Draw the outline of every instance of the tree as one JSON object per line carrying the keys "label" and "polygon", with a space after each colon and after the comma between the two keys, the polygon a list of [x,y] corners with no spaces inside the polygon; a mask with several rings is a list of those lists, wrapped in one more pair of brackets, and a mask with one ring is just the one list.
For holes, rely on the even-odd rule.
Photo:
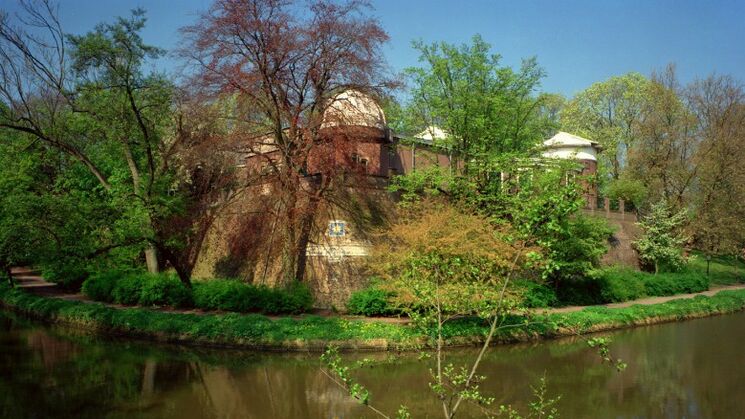
{"label": "tree", "polygon": [[162,50],[145,44],[138,33],[145,27],[144,9],[135,9],[129,19],[120,18],[113,24],[100,24],[93,31],[81,36],[68,36],[71,47],[72,69],[75,75],[77,95],[74,105],[89,116],[87,129],[96,133],[103,142],[114,145],[113,150],[107,147],[104,153],[119,152],[121,157],[115,163],[126,162],[129,173],[129,191],[122,198],[128,203],[125,207],[129,210],[125,216],[129,219],[130,228],[137,230],[133,235],[145,238],[150,243],[145,250],[148,271],[158,272],[158,263],[154,244],[156,240],[153,230],[155,212],[162,212],[157,197],[167,194],[169,171],[167,159],[163,156],[165,150],[164,129],[170,121],[173,86],[162,76],[155,74],[146,75],[141,72],[147,58],[158,58],[163,54]]}
{"label": "tree", "polygon": [[[265,212],[283,221],[279,227],[257,236],[257,240],[280,246],[281,275],[286,283],[294,279],[302,280],[305,273],[306,249],[311,236],[316,215],[329,196],[341,174],[348,173],[353,163],[350,158],[355,133],[333,128],[343,125],[355,125],[355,121],[343,121],[345,115],[332,109],[353,102],[344,92],[354,91],[372,94],[382,91],[387,82],[382,77],[384,66],[380,47],[388,38],[378,21],[365,15],[366,3],[357,1],[339,3],[322,0],[312,1],[307,8],[290,1],[268,0],[217,0],[196,24],[184,28],[185,47],[181,52],[195,67],[194,85],[198,86],[205,100],[229,97],[234,98],[236,105],[228,116],[236,122],[230,136],[241,143],[254,162],[261,162],[254,183],[272,186],[273,191],[263,204]],[[355,135],[366,135],[363,128]]]}
{"label": "tree", "polygon": [[664,200],[678,207],[684,207],[690,199],[689,195],[696,179],[698,161],[696,157],[697,141],[694,118],[684,100],[675,72],[674,66],[670,65],[661,73],[653,73],[647,86],[648,92],[646,102],[642,110],[643,118],[637,125],[637,140],[628,150],[628,166],[625,174],[645,185],[649,201]]}
{"label": "tree", "polygon": [[463,163],[464,171],[469,172],[472,159],[482,159],[486,156],[528,150],[541,140],[542,128],[538,116],[541,105],[547,97],[537,97],[536,91],[544,74],[535,59],[524,60],[519,70],[500,65],[500,56],[490,52],[491,46],[478,35],[473,37],[471,44],[458,46],[445,43],[427,45],[420,41],[414,43],[414,48],[418,49],[423,66],[406,69],[411,85],[411,99],[406,108],[409,119],[416,122],[420,130],[430,126],[438,126],[450,135],[443,145],[451,150]]}
{"label": "tree", "polygon": [[677,270],[681,268],[685,262],[682,255],[682,246],[687,241],[681,229],[687,220],[687,213],[684,209],[676,213],[672,213],[668,204],[664,200],[652,205],[650,212],[638,224],[644,233],[634,244],[639,252],[642,261],[653,265],[655,274],[659,272],[661,266],[670,269]]}
{"label": "tree", "polygon": [[[466,404],[474,404],[488,417],[504,414],[518,419],[521,415],[510,407],[492,408],[494,399],[479,386],[485,377],[479,375],[479,368],[487,350],[500,331],[531,324],[530,313],[523,307],[521,291],[512,284],[516,279],[533,278],[544,268],[540,248],[520,238],[520,234],[507,225],[493,222],[487,218],[462,211],[442,200],[425,199],[403,208],[403,216],[378,238],[369,268],[381,278],[384,289],[393,295],[392,300],[428,338],[428,343],[434,349],[429,386],[442,408],[443,417],[450,419],[459,416]],[[479,351],[473,360],[460,365],[448,361],[448,354],[444,349],[448,328],[453,322],[479,321],[487,325]],[[338,353],[332,347],[322,357],[328,371],[324,371],[329,377],[381,417],[389,417],[372,405],[367,389],[352,376],[350,367],[344,366]],[[541,417],[552,410],[556,400],[547,398],[543,381],[535,402],[531,403],[527,417]],[[589,346],[598,347],[604,360],[613,363],[620,370],[624,368],[624,363],[610,358],[606,338],[588,340]],[[403,406],[397,412],[396,418],[411,417]],[[524,322],[516,323],[509,321],[520,315],[524,316]]]}
{"label": "tree", "polygon": [[[510,282],[532,268],[537,249],[513,238],[515,233],[506,227],[496,228],[485,218],[463,213],[451,206],[431,201],[423,201],[413,207],[381,237],[371,264],[372,269],[383,278],[388,289],[394,292],[394,302],[424,331],[431,334],[435,350],[435,367],[431,370],[432,380],[430,386],[441,404],[445,418],[454,418],[464,403],[471,402],[488,407],[493,399],[481,393],[479,383],[484,379],[477,373],[480,363],[495,334],[504,327],[507,314],[514,313],[520,305],[519,296]],[[477,316],[487,321],[490,327],[481,351],[470,365],[456,366],[448,362],[443,351],[445,325],[464,316]]]}
{"label": "tree", "polygon": [[[201,142],[212,141],[211,137],[193,136],[185,131],[173,132],[175,87],[164,75],[144,72],[148,60],[163,55],[163,50],[145,44],[140,35],[146,21],[143,10],[134,10],[129,18],[120,18],[110,24],[101,24],[85,35],[71,37],[63,31],[58,21],[56,8],[46,0],[22,3],[21,25],[15,24],[8,14],[0,16],[0,95],[6,105],[0,109],[0,127],[23,135],[30,140],[63,154],[70,164],[59,168],[70,180],[66,193],[80,193],[85,197],[72,202],[81,210],[81,202],[94,202],[100,206],[88,208],[91,214],[105,213],[109,218],[98,226],[96,247],[76,256],[81,259],[104,255],[115,249],[132,248],[144,250],[148,268],[157,272],[158,264],[155,248],[161,250],[163,258],[175,268],[183,282],[189,286],[194,252],[198,252],[200,241],[184,242],[184,238],[193,236],[196,219],[181,223],[175,222],[197,204],[203,208],[215,208],[220,201],[205,203],[205,197],[219,197],[212,188],[222,190],[229,181],[215,182],[215,174],[226,175],[222,167],[205,170],[206,164],[188,158],[188,149],[197,149]],[[195,167],[184,167],[188,164],[201,165],[200,177],[212,181],[195,183]]]}
{"label": "tree", "polygon": [[745,243],[745,226],[742,221],[745,217],[745,168],[742,163],[745,156],[745,91],[741,83],[728,76],[711,76],[705,79],[694,82],[685,90],[685,97],[691,112],[695,117],[696,124],[695,175],[695,191],[689,201],[696,215],[692,219],[691,228],[695,245],[709,255],[724,254],[736,255]]}
{"label": "tree", "polygon": [[598,82],[576,95],[561,111],[561,121],[562,129],[591,139],[600,143],[606,149],[601,155],[601,168],[613,179],[618,179],[627,161],[627,153],[635,144],[638,133],[638,126],[643,119],[643,111],[649,98],[648,79],[637,73],[629,73],[625,75],[613,77],[603,82]]}

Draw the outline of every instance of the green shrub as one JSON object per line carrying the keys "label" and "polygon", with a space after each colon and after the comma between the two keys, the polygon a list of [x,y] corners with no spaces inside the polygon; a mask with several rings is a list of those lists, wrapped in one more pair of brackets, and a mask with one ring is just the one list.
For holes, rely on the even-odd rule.
{"label": "green shrub", "polygon": [[48,281],[53,282],[66,289],[76,291],[80,289],[83,283],[89,275],[86,263],[76,259],[63,259],[42,266],[42,276]]}
{"label": "green shrub", "polygon": [[139,303],[141,292],[144,285],[143,276],[138,274],[133,274],[122,277],[118,280],[112,292],[113,301],[120,304],[130,305],[134,305]]}
{"label": "green shrub", "polygon": [[347,304],[347,308],[350,314],[369,316],[381,316],[394,315],[400,312],[390,303],[389,299],[394,293],[382,290],[375,287],[368,288],[354,292],[351,296]]}
{"label": "green shrub", "polygon": [[[608,303],[628,301],[649,296],[669,296],[679,294],[701,292],[709,289],[709,279],[703,274],[695,272],[665,273],[653,274],[625,268],[614,267],[595,271],[585,280],[585,284],[590,284],[594,281],[595,287],[587,286],[583,289],[579,290],[578,294],[586,293],[584,299],[580,296],[575,296],[571,304],[580,304],[584,305]],[[561,298],[562,302],[567,302]]]}
{"label": "green shrub", "polygon": [[652,296],[665,296],[678,294],[699,292],[708,290],[709,286],[709,279],[703,274],[695,272],[681,272],[679,273],[661,273],[656,275],[646,274],[643,279],[647,295]]}
{"label": "green shrub", "polygon": [[229,280],[215,279],[213,280],[194,282],[193,287],[194,304],[196,307],[208,310],[220,310],[242,312],[259,311],[263,305],[263,297],[261,290],[257,287],[251,286],[237,280]]}
{"label": "green shrub", "polygon": [[114,301],[114,297],[113,292],[118,280],[123,277],[123,273],[116,271],[107,271],[94,274],[84,281],[82,288],[83,294],[95,301],[112,302]]}
{"label": "green shrub", "polygon": [[296,283],[285,289],[275,289],[264,286],[257,286],[246,284],[237,280],[194,281],[192,290],[188,288],[174,275],[137,273],[127,275],[114,271],[95,274],[83,284],[83,292],[93,300],[130,305],[140,304],[144,306],[159,305],[179,308],[196,307],[208,310],[219,310],[241,312],[262,312],[270,314],[295,314],[308,311],[312,306],[312,295],[306,284]]}
{"label": "green shrub", "polygon": [[592,274],[587,276],[577,276],[563,280],[560,284],[557,290],[557,297],[560,305],[590,305],[601,304],[605,302],[601,294],[602,289],[601,282]]}
{"label": "green shrub", "polygon": [[643,278],[643,273],[629,269],[619,268],[602,269],[598,278],[600,282],[601,291],[600,292],[603,303],[622,302],[637,299],[646,296]]}
{"label": "green shrub", "polygon": [[307,285],[299,282],[295,282],[285,289],[276,288],[272,289],[266,288],[267,293],[264,298],[264,306],[262,311],[269,314],[278,314],[285,313],[298,314],[309,310],[312,306],[313,301],[311,292]]}
{"label": "green shrub", "polygon": [[547,285],[525,280],[526,281],[516,281],[515,285],[521,293],[525,307],[532,308],[541,308],[555,306],[558,302],[557,296],[554,290]]}
{"label": "green shrub", "polygon": [[191,307],[193,303],[192,293],[176,276],[167,274],[144,274],[140,276],[142,284],[138,303],[143,306],[158,305],[165,305],[178,308]]}
{"label": "green shrub", "polygon": [[296,283],[285,289],[251,285],[235,280],[217,280],[195,282],[193,287],[194,303],[196,307],[208,310],[221,310],[241,312],[251,312],[258,311],[270,314],[295,314],[307,311],[312,307],[312,296],[307,286],[301,283]]}

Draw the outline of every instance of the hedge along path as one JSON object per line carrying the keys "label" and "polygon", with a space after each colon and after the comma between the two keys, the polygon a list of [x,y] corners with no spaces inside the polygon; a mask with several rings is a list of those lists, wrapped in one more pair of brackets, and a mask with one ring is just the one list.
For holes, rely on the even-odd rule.
{"label": "hedge along path", "polygon": [[[300,318],[283,318],[273,319],[257,314],[200,314],[159,311],[142,308],[122,308],[68,299],[44,297],[2,285],[0,289],[0,305],[14,311],[40,320],[71,326],[92,332],[180,344],[276,351],[321,352],[331,344],[347,351],[417,350],[428,347],[429,340],[425,333],[411,325],[346,319],[341,317],[304,316]],[[715,296],[699,295],[693,298],[675,299],[664,303],[617,308],[598,306],[567,313],[541,313],[530,319],[514,316],[506,322],[511,327],[499,331],[494,343],[508,343],[570,336],[735,312],[745,309],[745,289],[719,291]],[[481,343],[489,327],[482,319],[466,318],[447,323],[443,333],[448,347],[477,345]]]}
{"label": "hedge along path", "polygon": [[[50,297],[62,299],[70,301],[78,301],[88,303],[94,303],[114,308],[132,308],[135,307],[121,304],[96,301],[79,292],[75,293],[71,293],[57,286],[57,284],[47,281],[35,272],[26,268],[15,268],[11,271],[18,287],[32,294],[45,297]],[[379,322],[401,324],[407,324],[411,321],[407,318],[391,317],[380,317],[350,316],[334,314],[328,310],[318,310],[316,314],[326,317],[332,315],[335,317],[372,322]],[[175,313],[181,313],[201,315],[219,313],[231,313],[218,310],[205,310],[198,308],[187,309],[170,307],[147,307],[151,310]],[[289,318],[301,319],[303,315],[276,315],[262,314],[270,319],[275,320]]]}
{"label": "hedge along path", "polygon": [[[19,287],[23,288],[36,295],[54,297],[69,300],[101,304],[111,307],[120,308],[131,307],[120,304],[97,302],[80,293],[68,293],[61,289],[56,284],[47,281],[29,269],[21,268],[14,268],[13,273]],[[692,298],[699,296],[712,296],[721,291],[745,289],[745,284],[738,284],[734,285],[720,286],[713,287],[709,290],[696,293],[680,294],[669,296],[648,297],[618,303],[584,306],[571,306],[556,308],[534,309],[536,313],[546,314],[575,312],[590,308],[604,307],[611,308],[624,308],[636,305],[650,305],[663,303],[674,300]],[[341,317],[346,319],[373,322],[380,322],[398,324],[410,324],[409,318],[392,317],[379,317],[349,316],[333,314],[333,317]],[[180,313],[188,313],[200,315],[214,312],[205,311],[200,309],[179,309],[168,307],[156,309],[162,311]],[[301,316],[264,315],[271,319],[295,318],[300,320]],[[331,312],[321,311],[317,315],[328,316]]]}
{"label": "hedge along path", "polygon": [[683,294],[679,294],[668,296],[649,297],[617,303],[612,303],[600,305],[588,306],[571,306],[556,308],[546,309],[545,312],[550,313],[566,313],[580,311],[590,307],[622,308],[631,307],[635,305],[651,305],[663,303],[679,299],[683,299],[694,298],[698,296],[711,296],[715,295],[721,291],[732,290],[741,290],[745,289],[745,284],[732,285],[711,287],[709,290],[696,293]]}

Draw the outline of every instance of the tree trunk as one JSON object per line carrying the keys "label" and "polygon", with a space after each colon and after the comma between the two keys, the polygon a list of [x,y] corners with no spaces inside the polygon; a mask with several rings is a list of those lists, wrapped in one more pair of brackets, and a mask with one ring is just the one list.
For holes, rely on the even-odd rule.
{"label": "tree trunk", "polygon": [[[297,227],[297,205],[298,203],[297,190],[289,190],[287,198],[285,202],[285,221],[284,236],[282,240],[281,267],[281,285],[286,286],[296,279],[294,277],[297,271]],[[300,186],[293,185],[296,189]]]}
{"label": "tree trunk", "polygon": [[172,252],[168,248],[164,246],[157,246],[156,248],[164,258],[165,260],[169,262],[176,272],[180,280],[187,288],[191,289],[192,287],[191,278],[192,268],[188,267]]}
{"label": "tree trunk", "polygon": [[154,391],[155,379],[157,368],[157,361],[150,359],[145,361],[142,384],[141,389],[141,397],[147,397],[153,395]]}
{"label": "tree trunk", "polygon": [[190,289],[192,288],[191,277],[191,270],[184,269],[184,268],[180,263],[172,264],[178,275],[181,281],[186,287]]}
{"label": "tree trunk", "polygon": [[153,245],[149,245],[144,251],[146,262],[147,268],[149,273],[159,273],[159,266],[157,256],[157,250]]}
{"label": "tree trunk", "polygon": [[295,280],[302,282],[304,280],[307,264],[307,250],[312,230],[315,212],[318,205],[318,200],[312,197],[308,210],[303,216],[301,222],[300,236],[298,242],[296,253],[297,257],[297,262],[295,276]]}
{"label": "tree trunk", "polygon": [[[141,177],[140,172],[132,153],[127,139],[121,139],[123,151],[132,177],[133,194],[139,197],[142,191],[141,184]],[[148,272],[154,274],[159,272],[159,269],[156,248],[151,244],[144,251]],[[152,218],[148,212],[148,221],[152,226]]]}

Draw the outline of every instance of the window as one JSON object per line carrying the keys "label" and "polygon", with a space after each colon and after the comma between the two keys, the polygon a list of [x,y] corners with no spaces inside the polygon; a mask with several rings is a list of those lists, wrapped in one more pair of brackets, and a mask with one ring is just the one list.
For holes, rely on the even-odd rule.
{"label": "window", "polygon": [[351,161],[353,165],[354,166],[360,166],[365,173],[367,172],[368,163],[368,159],[364,158],[358,154],[356,153],[352,153],[351,157]]}

